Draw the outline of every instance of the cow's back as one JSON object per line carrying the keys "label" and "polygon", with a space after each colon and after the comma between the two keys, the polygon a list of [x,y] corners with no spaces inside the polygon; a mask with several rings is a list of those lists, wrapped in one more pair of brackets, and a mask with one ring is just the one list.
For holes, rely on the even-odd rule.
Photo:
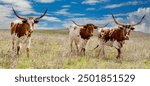
{"label": "cow's back", "polygon": [[99,35],[99,37],[105,40],[106,42],[110,40],[111,41],[117,40],[118,41],[124,41],[125,39],[125,34],[123,30],[121,29],[110,29],[112,30],[108,29],[106,30],[102,30]]}

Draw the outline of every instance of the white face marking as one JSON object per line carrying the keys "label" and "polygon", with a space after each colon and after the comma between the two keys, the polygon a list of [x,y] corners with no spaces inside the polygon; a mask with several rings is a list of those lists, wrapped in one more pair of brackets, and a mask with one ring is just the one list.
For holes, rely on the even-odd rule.
{"label": "white face marking", "polygon": [[126,29],[126,32],[129,33],[130,29]]}
{"label": "white face marking", "polygon": [[34,25],[33,27],[34,22],[34,18],[30,18],[30,16],[27,20],[27,22],[28,22],[30,26],[30,30],[33,31],[34,29]]}
{"label": "white face marking", "polygon": [[129,38],[129,34],[131,30],[130,29],[126,29],[126,35],[125,35],[127,39]]}

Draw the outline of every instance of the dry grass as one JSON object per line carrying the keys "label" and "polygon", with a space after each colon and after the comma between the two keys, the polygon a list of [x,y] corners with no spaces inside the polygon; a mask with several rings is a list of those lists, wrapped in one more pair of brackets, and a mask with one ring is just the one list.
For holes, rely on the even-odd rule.
{"label": "dry grass", "polygon": [[0,30],[0,68],[50,68],[82,68],[86,69],[89,68],[93,69],[104,68],[109,68],[113,69],[116,68],[120,69],[121,68],[135,68],[150,68],[150,34],[146,34],[138,32],[133,32],[129,41],[126,41],[126,43],[123,49],[124,53],[124,57],[122,61],[122,63],[118,62],[117,61],[115,57],[116,57],[117,52],[114,48],[108,47],[105,48],[106,53],[106,57],[105,59],[99,58],[96,57],[96,51],[91,51],[96,45],[97,44],[97,40],[96,36],[91,38],[87,46],[87,49],[86,56],[77,56],[74,54],[70,54],[69,51],[69,47],[68,32],[64,30],[62,31],[47,31],[49,30],[41,31],[35,31],[32,37],[32,41],[31,54],[30,58],[26,57],[25,49],[22,50],[22,54],[18,57],[13,54],[15,53],[11,51],[11,36],[9,31],[7,30]]}

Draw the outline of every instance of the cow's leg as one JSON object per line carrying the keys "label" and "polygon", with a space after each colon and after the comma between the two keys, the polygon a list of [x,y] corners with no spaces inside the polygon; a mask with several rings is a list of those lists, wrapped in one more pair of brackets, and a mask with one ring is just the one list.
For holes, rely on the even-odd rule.
{"label": "cow's leg", "polygon": [[85,48],[82,48],[81,50],[81,54],[84,55],[85,55]]}
{"label": "cow's leg", "polygon": [[120,59],[122,58],[122,48],[118,48],[120,49],[117,49],[118,53],[117,57],[115,58]]}
{"label": "cow's leg", "polygon": [[77,54],[79,54],[79,51],[78,44],[79,43],[75,42],[76,50],[77,50]]}
{"label": "cow's leg", "polygon": [[31,37],[28,37],[27,40],[27,49],[26,47],[27,57],[29,57],[31,55],[29,54],[30,52],[31,41]]}
{"label": "cow's leg", "polygon": [[104,46],[106,45],[100,45],[99,52],[98,53],[98,57],[106,58],[105,57],[105,53]]}
{"label": "cow's leg", "polygon": [[15,44],[14,40],[12,40],[12,50],[14,50],[14,44]]}
{"label": "cow's leg", "polygon": [[80,51],[81,55],[85,55],[85,48],[88,41],[89,40],[82,40],[82,42],[80,48],[81,50]]}
{"label": "cow's leg", "polygon": [[73,50],[73,41],[70,37],[70,52],[74,51]]}
{"label": "cow's leg", "polygon": [[117,57],[115,58],[120,59],[122,56],[122,46],[123,46],[121,42],[115,41],[113,43],[113,47],[115,47],[117,49],[118,53]]}
{"label": "cow's leg", "polygon": [[83,48],[83,54],[85,57],[85,48]]}
{"label": "cow's leg", "polygon": [[83,54],[82,53],[83,44],[83,40],[80,40],[79,49],[79,55]]}
{"label": "cow's leg", "polygon": [[104,59],[105,55],[105,50],[104,52],[105,43],[102,39],[98,39],[100,40],[98,44],[99,44],[99,49],[97,58],[98,57],[103,57]]}
{"label": "cow's leg", "polygon": [[115,58],[119,59],[120,57],[121,50],[119,49],[117,49],[118,53],[117,57]]}
{"label": "cow's leg", "polygon": [[102,45],[101,51],[103,59],[104,57],[105,59],[105,54],[104,47],[106,46]]}
{"label": "cow's leg", "polygon": [[27,54],[28,59],[29,57],[29,48],[26,48]]}
{"label": "cow's leg", "polygon": [[21,43],[18,39],[17,44],[17,55],[21,54],[20,53],[21,45]]}
{"label": "cow's leg", "polygon": [[[96,47],[98,48],[98,52],[96,56],[97,57],[99,57],[100,56],[101,46],[98,44]],[[99,47],[97,47],[97,46],[98,46]],[[95,49],[96,49],[96,48],[95,47]]]}
{"label": "cow's leg", "polygon": [[12,34],[12,49],[13,51],[15,49],[14,45],[15,47],[15,34]]}
{"label": "cow's leg", "polygon": [[17,46],[17,55],[21,54],[20,53],[20,46]]}

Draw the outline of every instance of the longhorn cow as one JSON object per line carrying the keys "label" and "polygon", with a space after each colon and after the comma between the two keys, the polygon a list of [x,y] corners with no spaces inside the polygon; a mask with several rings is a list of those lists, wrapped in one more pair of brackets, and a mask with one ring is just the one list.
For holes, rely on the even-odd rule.
{"label": "longhorn cow", "polygon": [[103,57],[105,57],[105,53],[104,48],[105,45],[113,47],[117,49],[118,53],[117,57],[115,58],[119,59],[123,57],[122,54],[122,49],[123,45],[125,42],[125,40],[129,40],[130,32],[136,28],[133,26],[139,25],[143,20],[145,16],[145,14],[138,23],[134,24],[128,24],[130,25],[122,24],[118,23],[113,14],[112,13],[112,17],[114,21],[118,26],[118,28],[103,30],[102,29],[99,33],[99,37],[98,35],[99,39],[99,41],[98,45],[93,49],[95,49],[99,47],[99,51],[100,50],[98,54],[99,58],[101,53],[102,55],[103,53]]}
{"label": "longhorn cow", "polygon": [[[35,28],[34,29],[34,25],[38,23],[41,18],[44,17],[47,12],[48,9],[46,10],[45,11],[41,16],[35,18],[33,17],[28,17],[26,18],[18,15],[14,8],[12,8],[12,9],[14,13],[20,20],[18,20],[11,22],[11,27],[12,43],[12,49],[14,49],[12,50],[17,49],[17,55],[21,54],[20,53],[20,50],[22,46],[22,43],[25,43],[26,45],[27,57],[29,57],[29,51],[31,42],[31,38],[32,32],[33,32]],[[16,42],[16,49],[15,47],[15,41]]]}
{"label": "longhorn cow", "polygon": [[108,25],[108,24],[104,26],[97,26],[93,24],[79,25],[73,21],[71,21],[75,24],[73,25],[71,25],[70,28],[69,36],[70,40],[70,43],[71,53],[73,49],[73,41],[75,44],[78,55],[79,54],[85,55],[85,48],[88,41],[93,35],[93,33],[94,29],[103,28]]}

